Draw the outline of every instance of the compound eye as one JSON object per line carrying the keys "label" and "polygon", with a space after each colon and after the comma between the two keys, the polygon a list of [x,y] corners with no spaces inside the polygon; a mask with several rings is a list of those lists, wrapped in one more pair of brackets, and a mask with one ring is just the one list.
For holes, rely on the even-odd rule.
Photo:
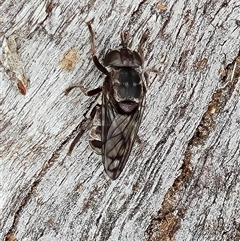
{"label": "compound eye", "polygon": [[133,53],[134,63],[139,66],[142,66],[142,59],[139,54],[135,51],[133,51]]}
{"label": "compound eye", "polygon": [[113,50],[108,53],[106,55],[103,61],[104,66],[117,66],[122,64],[120,53],[118,50]]}

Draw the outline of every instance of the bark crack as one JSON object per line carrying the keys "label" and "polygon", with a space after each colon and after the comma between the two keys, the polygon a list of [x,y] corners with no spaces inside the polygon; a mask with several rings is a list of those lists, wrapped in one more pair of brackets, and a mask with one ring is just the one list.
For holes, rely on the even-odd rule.
{"label": "bark crack", "polygon": [[139,4],[136,10],[132,12],[134,13],[132,13],[130,18],[131,20],[132,21],[137,19],[135,19],[136,15],[143,13],[142,12],[143,6],[146,1],[147,0],[142,0]]}
{"label": "bark crack", "polygon": [[[83,113],[84,118],[81,122],[72,132],[64,141],[60,143],[59,147],[54,151],[50,159],[45,162],[42,167],[35,180],[32,184],[28,192],[21,202],[18,209],[15,213],[13,218],[13,222],[6,235],[5,240],[5,241],[9,241],[16,240],[15,235],[16,228],[19,222],[20,216],[24,208],[31,199],[31,195],[32,195],[44,176],[58,158],[59,157],[62,150],[76,134],[76,132],[79,137],[80,138],[89,125],[91,121],[91,119],[86,117],[87,114],[91,108],[91,107],[94,102],[92,102],[92,103],[84,114]],[[62,161],[64,161],[66,157],[64,157]]]}
{"label": "bark crack", "polygon": [[207,110],[203,116],[201,121],[189,143],[185,152],[182,165],[180,169],[181,171],[180,175],[175,180],[173,184],[166,193],[160,210],[159,211],[157,216],[153,218],[147,230],[148,237],[147,241],[167,241],[174,240],[175,233],[181,226],[181,219],[183,218],[186,211],[180,204],[185,190],[189,183],[193,174],[191,166],[192,148],[195,146],[203,145],[204,141],[208,138],[212,130],[216,126],[215,120],[218,113],[223,110],[227,102],[231,97],[239,80],[240,74],[240,51],[238,57],[222,71],[221,76],[222,76],[221,81],[223,87],[218,89],[213,95],[212,99],[209,103]]}
{"label": "bark crack", "polygon": [[42,167],[41,170],[37,176],[35,180],[32,184],[27,194],[23,199],[20,204],[18,210],[15,212],[12,225],[6,235],[5,241],[17,240],[15,239],[17,238],[12,239],[13,236],[14,238],[14,234],[19,221],[20,216],[22,211],[27,204],[30,199],[32,194],[37,187],[40,182],[42,178],[47,172],[48,169],[52,166],[54,162],[58,157],[60,152],[64,146],[68,143],[69,139],[67,139],[63,141],[57,149],[52,155],[50,159],[45,162]]}

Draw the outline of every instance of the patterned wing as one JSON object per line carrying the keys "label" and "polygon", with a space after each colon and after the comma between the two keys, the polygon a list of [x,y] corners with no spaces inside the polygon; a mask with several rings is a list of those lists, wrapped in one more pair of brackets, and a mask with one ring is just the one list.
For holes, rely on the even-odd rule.
{"label": "patterned wing", "polygon": [[143,112],[145,98],[143,98],[138,107],[133,113],[129,114],[125,114],[119,113],[115,105],[110,101],[109,101],[105,95],[103,95],[102,116],[102,148],[103,162],[105,170],[107,174],[111,179],[115,180],[119,176],[123,169],[128,159],[135,139],[137,134]]}

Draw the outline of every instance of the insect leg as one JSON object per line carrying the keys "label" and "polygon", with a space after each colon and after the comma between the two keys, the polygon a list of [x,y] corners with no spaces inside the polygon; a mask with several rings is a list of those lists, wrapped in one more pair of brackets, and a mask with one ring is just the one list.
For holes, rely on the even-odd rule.
{"label": "insect leg", "polygon": [[125,49],[127,46],[129,41],[130,35],[128,30],[121,33],[121,44]]}
{"label": "insect leg", "polygon": [[147,86],[147,87],[151,87],[149,86],[153,83],[150,82],[149,73],[152,72],[156,74],[158,77],[160,74],[160,70],[155,67],[151,67],[151,68],[146,69],[143,74],[144,74],[145,82]]}
{"label": "insect leg", "polygon": [[98,87],[95,89],[87,91],[82,85],[76,85],[68,87],[65,91],[65,95],[68,95],[70,91],[76,88],[80,88],[81,91],[87,96],[92,96],[97,94],[101,92],[102,91],[102,87]]}
{"label": "insect leg", "polygon": [[[93,109],[90,114],[90,117],[82,124],[78,133],[71,143],[68,151],[67,155],[71,155],[72,152],[75,146],[79,141],[85,130],[89,128],[90,123],[94,120],[95,117],[97,112],[98,112],[100,107],[98,106],[100,105],[96,105]],[[95,143],[95,142],[93,144],[97,145]]]}
{"label": "insect leg", "polygon": [[91,36],[90,40],[91,42],[91,52],[93,61],[97,68],[106,75],[108,75],[109,76],[110,74],[107,70],[99,61],[96,55],[95,50],[95,46],[94,41],[95,35],[93,30],[91,24],[93,20],[93,19],[87,22],[86,23],[90,32]]}
{"label": "insect leg", "polygon": [[79,130],[78,129],[78,133],[71,143],[68,151],[67,155],[71,155],[72,152],[75,146],[80,139],[86,129],[88,129],[90,124],[92,120],[91,118],[88,118],[81,126]]}
{"label": "insect leg", "polygon": [[69,155],[70,156],[76,144],[79,140],[83,134],[84,130],[81,130],[73,140],[70,145],[67,155]]}
{"label": "insect leg", "polygon": [[139,43],[138,48],[138,53],[140,54],[142,61],[143,63],[145,58],[143,50],[143,45],[146,41],[148,38],[149,34],[149,30],[147,29],[142,36]]}

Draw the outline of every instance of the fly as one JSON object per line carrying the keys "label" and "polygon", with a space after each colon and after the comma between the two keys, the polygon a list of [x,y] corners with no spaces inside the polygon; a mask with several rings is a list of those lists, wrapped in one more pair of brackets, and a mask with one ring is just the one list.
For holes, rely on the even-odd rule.
{"label": "fly", "polygon": [[[87,22],[91,37],[91,49],[92,59],[95,65],[100,71],[106,75],[103,85],[87,92],[82,86],[77,86],[88,96],[92,96],[101,92],[102,103],[96,106],[92,115],[92,126],[90,133],[89,143],[93,150],[98,154],[102,155],[102,161],[106,172],[109,177],[114,180],[118,178],[125,166],[131,152],[141,121],[145,104],[146,87],[143,80],[143,76],[148,77],[141,70],[143,66],[144,56],[142,47],[148,36],[147,31],[143,34],[138,47],[138,52],[128,48],[129,37],[129,31],[125,31],[121,33],[121,43],[119,47],[113,50],[109,50],[103,60],[103,64],[100,63],[95,53],[95,49],[94,40],[95,36],[91,25],[92,21]],[[75,139],[69,148],[72,150],[77,141]],[[76,86],[67,89],[67,93]]]}

